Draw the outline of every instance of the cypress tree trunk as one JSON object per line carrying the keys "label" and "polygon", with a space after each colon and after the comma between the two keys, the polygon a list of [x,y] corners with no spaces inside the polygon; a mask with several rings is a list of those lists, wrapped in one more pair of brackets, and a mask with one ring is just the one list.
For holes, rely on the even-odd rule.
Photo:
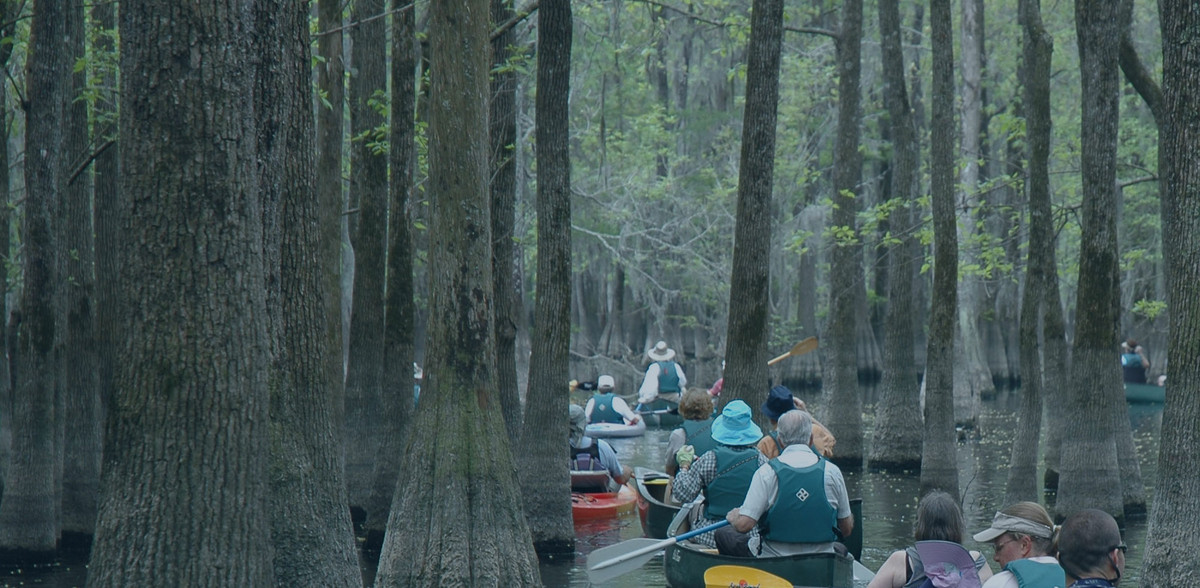
{"label": "cypress tree trunk", "polygon": [[[570,177],[568,99],[569,94],[572,18],[569,0],[551,0],[539,5],[538,18],[536,133],[536,151],[538,166],[537,199],[537,292],[527,399],[524,421],[530,423],[562,423],[561,433],[567,431],[567,396],[562,393],[564,376],[569,373],[571,282]],[[571,553],[574,548],[574,533],[570,509],[569,475],[566,462],[566,436],[549,434],[543,429],[530,426],[522,431],[521,487],[535,548],[542,554]]]}
{"label": "cypress tree trunk", "polygon": [[265,293],[263,213],[257,178],[254,106],[253,3],[241,0],[193,5],[185,12],[175,0],[142,0],[121,4],[121,112],[122,225],[118,254],[122,320],[128,341],[119,351],[115,377],[116,395],[108,413],[102,499],[89,569],[88,586],[197,585],[273,585],[268,509],[268,374],[270,361]]}
{"label": "cypress tree trunk", "polygon": [[1123,486],[1122,472],[1119,468],[1115,426],[1097,427],[1097,423],[1114,424],[1113,414],[1124,415],[1128,435],[1127,406],[1122,396],[1116,353],[1119,295],[1118,252],[1115,210],[1117,202],[1115,177],[1118,110],[1118,54],[1121,26],[1119,2],[1076,0],[1076,16],[1082,91],[1081,150],[1082,199],[1082,224],[1076,322],[1067,410],[1074,416],[1067,423],[1062,444],[1061,473],[1055,510],[1058,516],[1067,516],[1083,508],[1097,508],[1119,517],[1124,512],[1121,496],[1111,490]]}
{"label": "cypress tree trunk", "polygon": [[[432,56],[429,122],[430,267],[431,281],[429,345],[419,410],[413,428],[426,434],[409,436],[405,446],[401,482],[396,493],[381,556],[375,586],[540,586],[535,556],[521,503],[514,462],[500,410],[496,381],[492,299],[490,218],[487,171],[488,29],[488,0],[462,0],[431,3],[429,36]],[[566,442],[565,406],[560,405],[558,441]],[[565,453],[560,453],[563,497],[567,497]]]}
{"label": "cypress tree trunk", "polygon": [[338,286],[340,205],[324,209],[316,193],[315,154],[308,14],[305,5],[283,0],[264,0],[255,7],[259,56],[256,96],[261,193],[270,207],[264,206],[264,249],[273,265],[266,273],[278,281],[267,286],[269,299],[276,301],[272,313],[275,357],[270,386],[271,447],[270,508],[275,580],[278,586],[362,586],[345,487],[342,452],[333,403],[342,384],[339,353],[341,337]]}
{"label": "cypress tree trunk", "polygon": [[1164,411],[1158,474],[1147,540],[1142,581],[1147,586],[1185,585],[1200,582],[1196,568],[1178,553],[1190,553],[1200,548],[1200,504],[1195,499],[1200,481],[1196,475],[1200,453],[1200,366],[1194,360],[1200,353],[1200,309],[1195,285],[1200,279],[1198,254],[1200,247],[1200,109],[1200,50],[1194,38],[1200,27],[1200,14],[1193,3],[1165,0],[1159,3],[1163,43],[1163,121],[1159,144],[1162,200],[1163,242],[1168,281],[1167,300],[1171,313],[1167,362],[1172,366]]}
{"label": "cypress tree trunk", "polygon": [[834,204],[833,219],[834,237],[831,267],[830,318],[825,339],[830,342],[832,359],[826,379],[829,389],[828,419],[824,423],[838,439],[836,462],[844,468],[860,468],[863,459],[862,407],[858,384],[858,367],[856,344],[859,334],[857,291],[864,288],[859,237],[856,225],[857,196],[860,192],[861,167],[862,157],[859,149],[862,4],[860,0],[848,0],[843,4],[842,23],[837,42],[838,82],[838,128],[834,156]]}
{"label": "cypress tree trunk", "polygon": [[767,323],[769,315],[770,253],[772,219],[771,206],[773,185],[779,75],[781,53],[783,0],[754,0],[751,15],[751,32],[748,51],[746,101],[743,124],[729,309],[725,378],[723,394],[725,404],[734,399],[742,399],[752,406],[759,406],[767,386]]}
{"label": "cypress tree trunk", "polygon": [[958,497],[958,476],[956,460],[953,399],[953,366],[955,359],[954,337],[957,312],[957,246],[954,209],[953,103],[954,99],[953,66],[953,48],[950,0],[930,0],[930,24],[932,32],[931,135],[931,189],[935,248],[931,310],[927,351],[925,419],[920,487],[922,495],[937,488]]}
{"label": "cypress tree trunk", "polygon": [[[6,407],[12,407],[12,396],[11,361],[7,297],[9,288],[7,270],[0,275],[0,339],[0,391],[0,403]],[[10,203],[11,196],[9,189],[10,176],[8,147],[6,142],[0,148],[0,231],[0,260],[5,268],[11,260]],[[0,498],[2,498],[11,460],[12,438],[12,410],[0,411]],[[0,35],[6,38],[11,36],[15,28],[17,4],[10,2],[0,2],[0,23]],[[9,131],[7,100],[7,84],[0,84],[0,129],[7,138]],[[0,44],[0,68],[6,68],[12,53],[12,43]]]}
{"label": "cypress tree trunk", "polygon": [[914,354],[913,285],[919,252],[911,210],[915,206],[918,145],[904,78],[904,61],[901,46],[899,0],[880,0],[879,9],[885,99],[891,124],[893,168],[892,176],[894,196],[902,202],[890,215],[891,235],[899,241],[888,252],[889,274],[889,299],[885,323],[884,365],[881,385],[882,397],[877,408],[873,441],[869,461],[871,468],[914,469],[920,466],[922,437],[920,428],[912,425],[921,421],[918,379]]}
{"label": "cypress tree trunk", "polygon": [[351,158],[350,171],[350,199],[355,212],[350,219],[350,232],[355,261],[346,388],[346,472],[352,506],[363,507],[369,499],[382,422],[379,415],[384,353],[384,290],[388,203],[387,158],[372,146],[377,140],[376,129],[387,122],[369,102],[377,100],[376,92],[386,92],[386,19],[377,17],[384,12],[385,0],[356,0],[352,5],[352,20],[357,22],[350,30],[352,38],[350,93]]}
{"label": "cypress tree trunk", "polygon": [[64,43],[65,5],[45,1],[34,8],[28,48],[25,166],[26,195],[22,239],[24,246],[24,280],[18,311],[13,315],[17,337],[12,404],[13,459],[0,509],[0,549],[17,549],[45,554],[54,551],[60,533],[61,468],[61,404],[60,359],[63,328],[61,238],[60,232],[62,188],[63,109],[71,67],[69,44]]}

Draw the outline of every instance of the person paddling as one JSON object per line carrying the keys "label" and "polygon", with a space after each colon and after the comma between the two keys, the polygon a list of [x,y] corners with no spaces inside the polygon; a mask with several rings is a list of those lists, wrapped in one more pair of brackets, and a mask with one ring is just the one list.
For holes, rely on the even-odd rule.
{"label": "person paddling", "polygon": [[631,410],[623,399],[614,393],[615,381],[611,375],[601,375],[597,381],[597,389],[592,398],[588,400],[585,410],[585,414],[589,423],[637,424],[641,418]]}
{"label": "person paddling", "polygon": [[665,341],[658,341],[653,348],[648,351],[647,355],[651,362],[646,371],[644,379],[638,393],[639,404],[646,405],[660,397],[664,400],[675,403],[679,402],[681,393],[687,385],[687,378],[678,362],[674,361],[676,354],[675,350],[669,348]]}

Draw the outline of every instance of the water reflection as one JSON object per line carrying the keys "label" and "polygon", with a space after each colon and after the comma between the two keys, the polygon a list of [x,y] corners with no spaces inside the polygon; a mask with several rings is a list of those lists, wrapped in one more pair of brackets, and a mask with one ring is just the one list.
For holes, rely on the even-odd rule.
{"label": "water reflection", "polygon": [[[971,533],[987,527],[996,511],[1004,507],[1003,503],[1012,443],[1015,435],[1020,396],[1018,392],[1000,392],[995,398],[983,402],[978,434],[958,444],[959,482],[962,489],[964,517]],[[863,497],[864,539],[863,563],[873,570],[878,568],[893,551],[911,544],[919,487],[919,473],[895,474],[863,471],[845,473],[849,494]],[[586,558],[592,550],[642,535],[636,514],[611,521],[612,528],[576,526],[577,550],[574,563],[542,564],[545,586],[587,587]],[[1152,485],[1156,477],[1157,453],[1162,414],[1162,405],[1130,405],[1130,418],[1148,499],[1152,498]],[[665,460],[665,447],[669,431],[650,429],[643,438],[612,440],[622,463],[660,469]],[[1147,520],[1143,517],[1127,518],[1123,535],[1129,547],[1126,571],[1121,583],[1125,588],[1135,588],[1139,585]],[[602,585],[606,587],[665,586],[660,559],[655,559],[641,569]],[[869,441],[877,392],[869,389],[864,399],[865,425]],[[806,396],[805,400],[819,412],[825,401],[819,396]],[[969,548],[982,551],[990,559],[992,551],[985,545],[969,544]]]}

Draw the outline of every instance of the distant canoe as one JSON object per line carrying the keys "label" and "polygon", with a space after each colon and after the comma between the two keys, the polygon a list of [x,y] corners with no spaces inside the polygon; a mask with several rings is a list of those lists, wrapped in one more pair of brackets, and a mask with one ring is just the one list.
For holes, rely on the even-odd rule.
{"label": "distant canoe", "polygon": [[641,404],[637,406],[636,411],[649,426],[672,427],[677,427],[682,423],[683,419],[678,412],[678,403],[657,398],[648,404]]}
{"label": "distant canoe", "polygon": [[1159,386],[1151,384],[1131,383],[1124,383],[1126,401],[1134,403],[1163,403],[1165,400],[1165,386]]}
{"label": "distant canoe", "polygon": [[645,537],[664,540],[667,536],[667,530],[676,513],[680,511],[680,506],[668,503],[666,493],[670,479],[669,475],[638,466],[635,470],[636,483],[638,492],[637,508]]}
{"label": "distant canoe", "polygon": [[615,517],[624,514],[632,512],[636,501],[636,493],[627,485],[623,485],[618,492],[592,493],[572,493],[572,514],[575,522]]}
{"label": "distant canoe", "polygon": [[588,424],[585,429],[585,435],[595,438],[618,438],[635,437],[643,435],[646,430],[646,424],[644,419],[639,419],[637,423],[633,424],[617,423],[596,423]]}

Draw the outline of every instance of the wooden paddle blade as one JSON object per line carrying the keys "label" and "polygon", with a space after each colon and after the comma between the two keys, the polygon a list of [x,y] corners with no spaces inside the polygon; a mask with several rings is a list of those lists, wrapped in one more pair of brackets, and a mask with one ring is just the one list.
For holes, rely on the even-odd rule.
{"label": "wooden paddle blade", "polygon": [[787,358],[793,356],[806,354],[816,350],[819,344],[818,339],[815,337],[809,337],[799,342],[795,345],[787,352],[779,356],[768,361],[768,366],[774,365]]}
{"label": "wooden paddle blade", "polygon": [[789,581],[776,575],[751,567],[732,565],[720,565],[709,568],[704,574],[705,588],[736,588],[748,586],[756,586],[760,588],[792,588],[793,584]]}
{"label": "wooden paddle blade", "polygon": [[[647,538],[629,540],[593,551],[588,557],[588,581],[593,584],[599,584],[635,570],[641,567],[651,559],[658,555],[659,551],[673,542]],[[596,567],[614,560],[619,560],[626,555],[655,546],[659,547],[621,561],[601,567]]]}

